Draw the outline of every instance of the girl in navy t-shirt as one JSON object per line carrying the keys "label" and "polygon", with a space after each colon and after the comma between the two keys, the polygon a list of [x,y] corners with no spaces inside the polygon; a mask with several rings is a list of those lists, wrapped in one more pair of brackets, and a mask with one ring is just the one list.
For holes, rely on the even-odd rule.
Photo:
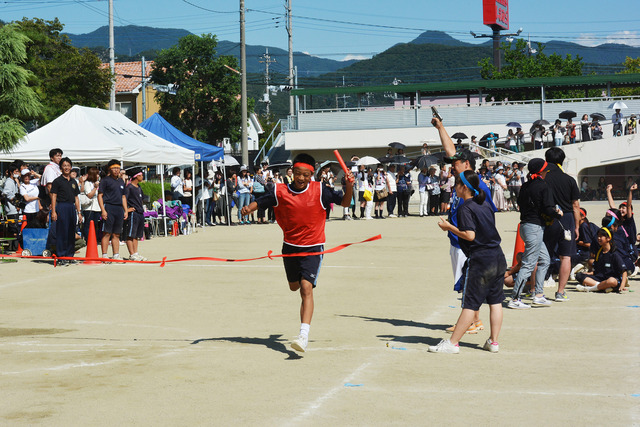
{"label": "girl in navy t-shirt", "polygon": [[616,245],[613,240],[613,234],[608,228],[604,227],[597,231],[597,242],[599,246],[596,252],[593,268],[593,274],[588,274],[580,273],[576,274],[576,278],[581,284],[576,286],[577,291],[588,292],[603,291],[607,292],[614,291],[626,291],[627,268],[622,258],[616,250]]}
{"label": "girl in navy t-shirt", "polygon": [[504,255],[500,247],[501,239],[495,225],[494,211],[486,198],[485,192],[479,188],[480,182],[479,177],[472,171],[466,171],[458,175],[455,188],[457,195],[464,200],[457,213],[457,227],[441,217],[439,225],[442,230],[451,232],[457,236],[462,250],[468,258],[463,269],[463,285],[462,310],[450,340],[442,340],[438,345],[429,347],[430,352],[458,353],[460,340],[473,321],[474,314],[485,301],[490,305],[491,335],[484,345],[484,349],[493,352],[498,352],[498,337],[502,323],[503,281],[507,265]]}

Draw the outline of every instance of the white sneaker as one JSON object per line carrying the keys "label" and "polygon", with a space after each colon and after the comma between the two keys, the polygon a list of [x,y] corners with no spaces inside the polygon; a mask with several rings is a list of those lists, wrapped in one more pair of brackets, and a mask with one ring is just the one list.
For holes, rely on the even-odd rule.
{"label": "white sneaker", "polygon": [[572,281],[574,281],[576,280],[575,275],[581,271],[584,270],[585,266],[581,263],[580,263],[576,265],[571,271],[569,279]]}
{"label": "white sneaker", "polygon": [[590,292],[588,288],[588,287],[578,284],[580,285],[576,285],[576,290],[582,292]]}
{"label": "white sneaker", "polygon": [[524,303],[519,299],[515,299],[517,300],[513,300],[508,303],[508,308],[515,309],[529,309],[532,307],[531,306]]}
{"label": "white sneaker", "polygon": [[545,288],[550,288],[548,287],[554,288],[557,286],[555,281],[551,275],[549,278],[550,279],[545,280],[544,285]]}
{"label": "white sneaker", "polygon": [[640,273],[640,267],[636,266],[635,265],[634,271],[628,276],[630,277],[634,277]]}
{"label": "white sneaker", "polygon": [[431,352],[436,352],[454,354],[459,354],[459,346],[453,345],[448,339],[446,340],[442,339],[440,343],[434,346],[429,346],[428,351]]}
{"label": "white sneaker", "polygon": [[486,350],[493,353],[497,353],[499,350],[499,344],[496,342],[492,342],[490,338],[488,338],[483,347]]}
{"label": "white sneaker", "polygon": [[301,352],[305,352],[308,342],[308,337],[306,336],[300,335],[291,343],[291,347],[295,350]]}
{"label": "white sneaker", "polygon": [[551,301],[547,300],[544,295],[541,297],[534,296],[533,298],[532,305],[537,306],[548,307],[552,305]]}
{"label": "white sneaker", "polygon": [[396,218],[398,217],[394,214],[389,214],[388,217],[391,218]]}

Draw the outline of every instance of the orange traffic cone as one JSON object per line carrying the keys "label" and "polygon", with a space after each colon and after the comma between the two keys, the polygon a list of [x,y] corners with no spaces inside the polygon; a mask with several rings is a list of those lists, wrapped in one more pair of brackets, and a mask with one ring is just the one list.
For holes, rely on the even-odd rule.
{"label": "orange traffic cone", "polygon": [[[98,253],[97,243],[94,222],[90,220],[87,242],[85,258],[99,258]],[[82,264],[99,264],[102,262],[95,260],[85,260]]]}
{"label": "orange traffic cone", "polygon": [[512,266],[515,266],[517,263],[517,254],[520,253],[524,252],[525,248],[525,244],[523,240],[520,235],[520,224],[518,224],[515,244],[512,263]]}

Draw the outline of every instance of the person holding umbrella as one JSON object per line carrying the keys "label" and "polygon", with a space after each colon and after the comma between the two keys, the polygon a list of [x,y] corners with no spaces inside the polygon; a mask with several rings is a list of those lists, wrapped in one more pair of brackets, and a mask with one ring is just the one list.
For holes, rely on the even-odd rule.
{"label": "person holding umbrella", "polygon": [[583,142],[588,141],[592,138],[590,138],[589,130],[591,123],[587,114],[584,114],[582,117],[580,124],[581,124],[581,141]]}
{"label": "person holding umbrella", "polygon": [[613,136],[620,136],[622,133],[622,122],[623,116],[620,108],[617,108],[611,118],[613,126]]}

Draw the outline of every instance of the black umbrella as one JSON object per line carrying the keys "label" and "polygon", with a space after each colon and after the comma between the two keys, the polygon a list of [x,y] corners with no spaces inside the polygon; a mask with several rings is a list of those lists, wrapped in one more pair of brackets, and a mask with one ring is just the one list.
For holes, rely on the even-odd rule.
{"label": "black umbrella", "polygon": [[465,134],[461,132],[457,132],[450,137],[453,139],[468,139],[468,136]]}
{"label": "black umbrella", "polygon": [[569,110],[564,110],[566,111],[562,111],[559,115],[559,118],[566,119],[571,119],[577,116],[577,113],[573,111]]}
{"label": "black umbrella", "polygon": [[407,164],[411,162],[411,158],[410,160],[408,157],[400,155],[396,155],[396,156],[391,157],[391,162],[389,163],[396,164]]}
{"label": "black umbrella", "polygon": [[392,161],[392,156],[386,156],[378,158],[379,162],[384,164],[389,163]]}
{"label": "black umbrella", "polygon": [[606,118],[603,114],[599,113],[594,113],[590,114],[590,117],[595,120],[606,120]]}
{"label": "black umbrella", "polygon": [[521,124],[517,122],[510,122],[506,125],[507,127],[522,128]]}
{"label": "black umbrella", "polygon": [[538,125],[547,126],[550,124],[547,120],[541,119],[534,121],[533,124],[534,126]]}
{"label": "black umbrella", "polygon": [[387,145],[390,147],[396,149],[403,149],[403,151],[406,147],[405,145],[399,142],[392,142]]}
{"label": "black umbrella", "polygon": [[433,155],[423,155],[415,160],[413,165],[419,169],[427,168],[425,169],[427,169],[431,166],[438,163],[439,161],[437,157]]}
{"label": "black umbrella", "polygon": [[269,170],[279,170],[284,168],[288,168],[292,166],[292,164],[288,162],[283,163],[271,164],[268,167]]}
{"label": "black umbrella", "polygon": [[438,163],[442,163],[444,161],[444,157],[447,157],[447,155],[445,151],[439,151],[441,152],[436,152],[432,154],[431,155],[437,159]]}
{"label": "black umbrella", "polygon": [[329,160],[324,162],[323,162],[318,169],[318,172],[325,167],[329,167],[332,173],[336,176],[342,171],[342,167],[340,165],[337,161]]}

